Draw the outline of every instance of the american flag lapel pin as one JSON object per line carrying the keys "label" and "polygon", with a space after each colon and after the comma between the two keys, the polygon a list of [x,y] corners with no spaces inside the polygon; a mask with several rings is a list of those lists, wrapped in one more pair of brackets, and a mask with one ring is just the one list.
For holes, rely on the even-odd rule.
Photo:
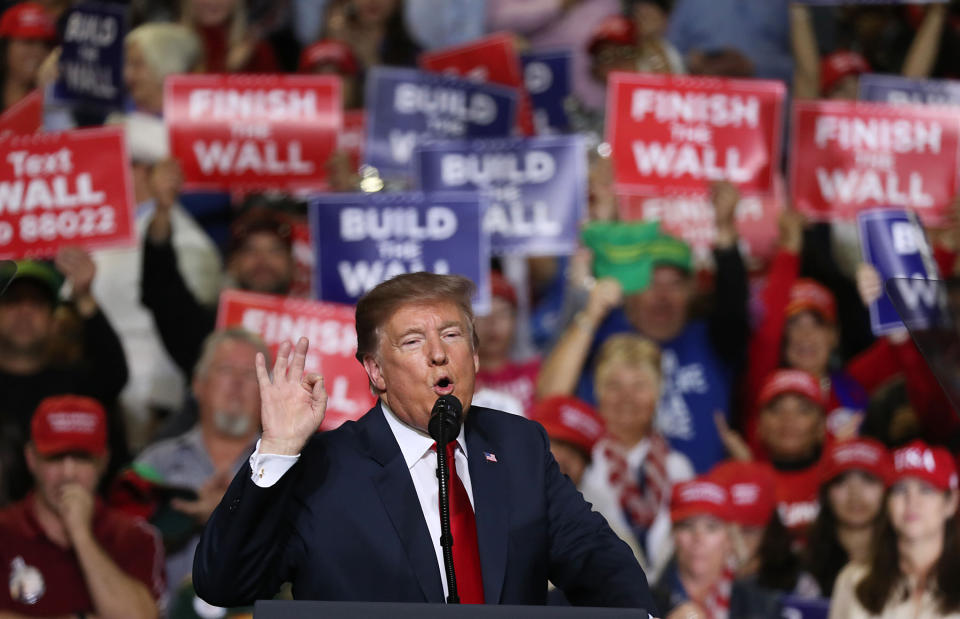
{"label": "american flag lapel pin", "polygon": [[485,451],[484,454],[486,461],[495,463],[499,462],[498,461],[495,453]]}

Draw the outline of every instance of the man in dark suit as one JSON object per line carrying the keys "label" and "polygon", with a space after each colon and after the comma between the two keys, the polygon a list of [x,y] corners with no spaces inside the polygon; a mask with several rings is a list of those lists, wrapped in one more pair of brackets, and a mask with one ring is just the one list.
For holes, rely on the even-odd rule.
{"label": "man in dark suit", "polygon": [[426,432],[432,408],[438,397],[451,394],[464,403],[465,421],[457,440],[447,448],[451,464],[450,497],[458,589],[464,603],[545,604],[548,578],[575,604],[642,608],[655,613],[645,576],[629,550],[559,471],[542,426],[519,417],[470,405],[478,362],[470,301],[473,285],[463,277],[418,273],[396,277],[371,290],[357,305],[358,357],[380,402],[361,419],[328,433],[316,434],[327,404],[321,376],[303,374],[308,341],[301,337],[288,368],[289,343],[282,345],[270,378],[261,355],[256,360],[262,400],[262,437],[248,467],[240,471],[209,521],[195,556],[194,583],[199,596],[218,606],[235,606],[273,595],[282,582],[291,580],[295,597],[305,599],[417,602],[444,602],[447,590],[440,545],[435,444]]}

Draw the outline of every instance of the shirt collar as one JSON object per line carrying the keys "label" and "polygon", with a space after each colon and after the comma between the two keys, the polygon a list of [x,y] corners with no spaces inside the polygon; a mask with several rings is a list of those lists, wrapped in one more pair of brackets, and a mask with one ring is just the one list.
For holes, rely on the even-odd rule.
{"label": "shirt collar", "polygon": [[[426,454],[430,451],[435,442],[433,438],[424,432],[409,425],[399,419],[381,398],[380,404],[389,427],[398,443],[406,464],[409,470]],[[467,453],[465,438],[465,424],[462,424],[457,439],[460,448],[466,457]]]}

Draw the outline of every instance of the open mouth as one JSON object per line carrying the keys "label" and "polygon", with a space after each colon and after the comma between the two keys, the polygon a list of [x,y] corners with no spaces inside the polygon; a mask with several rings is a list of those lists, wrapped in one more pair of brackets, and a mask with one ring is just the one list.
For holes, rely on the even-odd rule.
{"label": "open mouth", "polygon": [[437,380],[434,387],[434,391],[439,395],[447,395],[453,392],[453,382],[449,377],[444,376]]}

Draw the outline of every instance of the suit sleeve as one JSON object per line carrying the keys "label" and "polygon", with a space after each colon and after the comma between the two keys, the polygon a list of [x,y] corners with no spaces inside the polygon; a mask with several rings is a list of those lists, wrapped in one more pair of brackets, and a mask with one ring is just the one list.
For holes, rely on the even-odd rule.
{"label": "suit sleeve", "polygon": [[613,533],[602,516],[594,512],[570,480],[562,474],[549,449],[549,443],[545,431],[539,428],[544,445],[549,527],[549,579],[563,591],[571,604],[584,606],[641,608],[656,616],[656,610],[645,575],[629,547]]}
{"label": "suit sleeve", "polygon": [[241,468],[209,520],[202,534],[194,557],[193,572],[194,589],[199,597],[216,606],[231,607],[252,605],[255,600],[272,597],[289,577],[290,566],[295,563],[296,549],[301,547],[293,526],[291,505],[294,486],[300,470],[297,464],[272,486],[262,489],[251,480],[251,470],[249,464]]}

